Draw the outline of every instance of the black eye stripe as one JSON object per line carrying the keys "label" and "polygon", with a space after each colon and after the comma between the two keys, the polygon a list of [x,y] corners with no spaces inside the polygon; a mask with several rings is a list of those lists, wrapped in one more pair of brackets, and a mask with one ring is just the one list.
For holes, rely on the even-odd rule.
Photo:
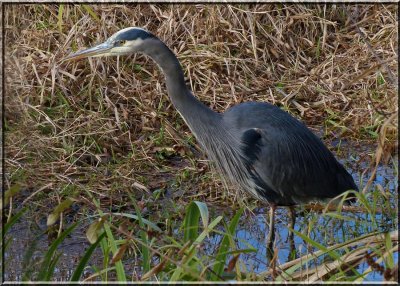
{"label": "black eye stripe", "polygon": [[116,40],[115,43],[115,45],[121,46],[125,44],[127,41],[128,40]]}

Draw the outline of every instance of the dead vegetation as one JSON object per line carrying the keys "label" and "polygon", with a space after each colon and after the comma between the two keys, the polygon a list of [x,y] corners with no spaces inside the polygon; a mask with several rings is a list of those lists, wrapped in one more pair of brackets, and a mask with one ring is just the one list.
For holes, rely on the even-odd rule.
{"label": "dead vegetation", "polygon": [[170,193],[178,205],[196,199],[222,206],[235,204],[234,197],[223,192],[223,184],[211,170],[201,154],[193,136],[167,97],[163,75],[151,59],[138,54],[127,57],[94,59],[62,63],[61,59],[72,52],[101,42],[119,29],[130,26],[143,27],[158,36],[176,53],[185,71],[188,83],[196,96],[213,109],[222,112],[234,104],[254,100],[276,104],[302,120],[330,146],[333,141],[343,142],[340,150],[345,157],[356,146],[374,146],[358,156],[373,168],[381,163],[386,164],[397,153],[398,41],[397,5],[359,5],[329,4],[325,5],[253,4],[222,5],[186,4],[17,5],[5,4],[4,8],[5,72],[4,108],[6,189],[19,184],[23,190],[21,204],[50,213],[49,206],[56,206],[65,196],[72,196],[87,208],[96,208],[84,189],[100,200],[103,207],[125,206],[127,194],[133,193],[138,198],[145,198],[156,192]]}
{"label": "dead vegetation", "polygon": [[[281,106],[305,122],[311,127],[324,126],[326,141],[336,138],[375,145],[381,126],[386,125],[384,137],[385,153],[393,156],[396,145],[397,116],[389,116],[397,112],[397,5],[176,5],[5,5],[5,37],[6,81],[5,112],[7,185],[17,182],[35,189],[51,182],[54,189],[79,184],[102,192],[114,184],[120,192],[131,191],[135,182],[153,189],[163,186],[184,169],[194,178],[207,171],[200,157],[190,155],[195,140],[171,104],[165,92],[163,76],[153,62],[144,56],[136,55],[130,57],[86,60],[74,63],[60,63],[61,59],[73,51],[98,43],[123,27],[132,26],[144,27],[160,37],[178,56],[185,70],[188,82],[194,93],[212,108],[222,112],[232,105],[249,100],[267,101]],[[215,189],[215,178],[196,191]],[[169,158],[182,157],[184,163],[174,164]],[[154,182],[154,173],[164,173],[159,183]],[[384,124],[389,117],[391,122]]]}

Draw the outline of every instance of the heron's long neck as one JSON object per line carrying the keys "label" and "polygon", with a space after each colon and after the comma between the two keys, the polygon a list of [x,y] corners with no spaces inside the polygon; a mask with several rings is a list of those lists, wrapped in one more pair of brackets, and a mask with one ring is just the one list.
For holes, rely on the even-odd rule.
{"label": "heron's long neck", "polygon": [[217,167],[221,170],[234,182],[238,182],[244,188],[252,189],[247,185],[250,181],[248,173],[241,157],[240,143],[237,137],[230,133],[229,128],[226,128],[221,114],[214,112],[194,97],[185,84],[183,72],[179,62],[173,52],[166,47],[161,41],[154,39],[151,45],[146,45],[146,49],[145,53],[153,59],[161,68],[166,78],[166,82],[168,93],[174,105],[180,113],[196,137],[207,153],[210,159],[216,163]]}
{"label": "heron's long neck", "polygon": [[151,40],[151,45],[147,45],[144,53],[151,57],[160,67],[165,75],[168,94],[172,102],[192,131],[197,137],[203,130],[199,130],[206,128],[218,128],[221,119],[221,115],[213,111],[194,97],[186,85],[184,79],[184,73],[178,60],[172,51],[158,39]]}

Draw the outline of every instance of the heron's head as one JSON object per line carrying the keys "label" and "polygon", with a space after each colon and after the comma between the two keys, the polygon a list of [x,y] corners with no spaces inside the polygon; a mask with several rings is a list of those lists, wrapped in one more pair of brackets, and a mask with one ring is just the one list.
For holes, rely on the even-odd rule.
{"label": "heron's head", "polygon": [[134,27],[130,27],[121,30],[114,34],[103,43],[93,47],[72,54],[68,56],[63,60],[79,59],[88,57],[111,56],[124,55],[129,54],[135,52],[140,52],[145,45],[143,44],[147,41],[151,39],[155,39],[156,37],[150,33],[140,28]]}

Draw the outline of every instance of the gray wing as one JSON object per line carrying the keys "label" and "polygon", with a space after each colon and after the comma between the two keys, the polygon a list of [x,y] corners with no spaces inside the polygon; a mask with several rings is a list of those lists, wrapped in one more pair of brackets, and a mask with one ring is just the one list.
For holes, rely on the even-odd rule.
{"label": "gray wing", "polygon": [[244,131],[242,135],[242,150],[252,173],[253,179],[265,199],[279,205],[290,205],[305,202],[316,199],[332,198],[349,189],[356,189],[353,179],[317,137],[307,129],[303,129],[298,127],[283,130],[272,128],[265,129],[253,128]]}
{"label": "gray wing", "polygon": [[313,134],[304,124],[279,108],[268,103],[248,102],[234,106],[224,113],[224,123],[239,137],[243,157],[254,183],[258,186],[256,191],[265,199],[272,203],[280,205],[290,205],[305,202],[316,199],[332,198],[349,189],[358,190],[352,177],[335,158],[318,137]]}

